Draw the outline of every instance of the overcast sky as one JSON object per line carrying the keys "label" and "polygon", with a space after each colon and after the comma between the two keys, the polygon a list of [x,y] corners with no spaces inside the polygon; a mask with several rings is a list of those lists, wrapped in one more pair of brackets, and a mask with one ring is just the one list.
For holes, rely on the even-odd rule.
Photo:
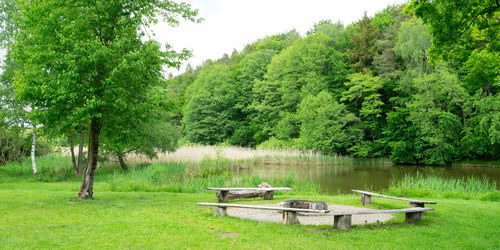
{"label": "overcast sky", "polygon": [[[194,8],[199,9],[199,17],[206,19],[201,23],[182,22],[178,27],[170,27],[165,24],[160,24],[154,27],[154,39],[162,43],[169,43],[175,49],[179,51],[185,47],[193,52],[193,57],[183,64],[181,71],[168,70],[175,75],[182,73],[184,67],[190,62],[193,67],[199,65],[207,59],[218,59],[225,53],[231,54],[234,48],[241,52],[245,45],[265,36],[284,32],[295,29],[303,35],[316,23],[321,20],[330,19],[335,22],[339,21],[345,25],[360,19],[365,11],[371,16],[380,11],[389,5],[408,2],[405,0],[268,0],[182,0],[191,4]],[[0,58],[4,54],[0,50]]]}
{"label": "overcast sky", "polygon": [[[193,52],[193,57],[186,62],[183,67],[189,62],[192,66],[196,66],[208,59],[216,59],[222,57],[224,53],[231,54],[234,48],[241,52],[245,45],[265,36],[284,32],[295,29],[303,35],[316,23],[321,20],[330,19],[335,22],[339,21],[345,25],[360,19],[365,11],[371,16],[380,11],[389,5],[407,2],[406,0],[281,0],[183,0],[199,10],[199,17],[206,19],[200,24],[183,22],[177,27],[173,28],[163,24],[154,27],[155,39],[162,43],[167,42],[177,50],[187,48]],[[177,75],[178,71],[169,71]]]}

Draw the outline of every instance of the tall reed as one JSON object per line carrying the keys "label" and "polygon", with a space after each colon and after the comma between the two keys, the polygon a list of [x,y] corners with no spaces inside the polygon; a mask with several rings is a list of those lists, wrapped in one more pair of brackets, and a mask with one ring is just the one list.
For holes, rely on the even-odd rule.
{"label": "tall reed", "polygon": [[473,177],[452,179],[435,176],[425,176],[417,172],[416,176],[406,175],[401,180],[392,180],[388,190],[392,195],[422,197],[437,197],[450,198],[471,199],[494,200],[500,200],[499,192],[496,187],[497,185],[495,181],[491,181],[485,177],[481,178],[477,178]]}

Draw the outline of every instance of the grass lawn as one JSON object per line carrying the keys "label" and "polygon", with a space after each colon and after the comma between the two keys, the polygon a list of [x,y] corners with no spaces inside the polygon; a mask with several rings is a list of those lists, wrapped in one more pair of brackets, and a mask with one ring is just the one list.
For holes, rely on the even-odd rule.
{"label": "grass lawn", "polygon": [[[437,209],[428,213],[415,225],[404,224],[404,214],[396,214],[395,218],[385,223],[355,227],[348,231],[333,230],[330,226],[309,226],[299,225],[287,226],[277,223],[260,222],[228,217],[214,217],[212,207],[197,207],[196,202],[216,202],[215,193],[121,192],[112,192],[106,182],[97,182],[95,186],[95,200],[83,201],[73,198],[79,189],[79,181],[47,183],[33,182],[0,183],[0,249],[37,248],[90,248],[94,249],[113,248],[189,248],[204,249],[208,248],[239,249],[300,248],[315,249],[334,248],[339,249],[366,248],[389,249],[414,248],[479,249],[500,249],[500,202],[448,199],[433,199],[439,204],[427,206]],[[325,201],[329,203],[361,206],[359,200],[359,195],[330,196],[326,195],[290,195],[280,193],[275,195],[274,203],[289,199],[309,199]],[[409,203],[373,197],[371,208],[407,208]],[[258,199],[236,201],[239,203],[258,204],[269,202]]]}

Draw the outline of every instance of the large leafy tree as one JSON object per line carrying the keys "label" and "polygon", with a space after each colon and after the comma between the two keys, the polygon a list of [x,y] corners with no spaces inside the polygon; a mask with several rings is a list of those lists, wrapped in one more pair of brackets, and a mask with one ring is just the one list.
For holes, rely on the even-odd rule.
{"label": "large leafy tree", "polygon": [[446,58],[450,56],[455,57],[454,53],[468,53],[475,48],[488,48],[494,51],[500,51],[499,29],[498,31],[500,21],[499,16],[500,4],[498,0],[470,0],[466,1],[460,0],[411,0],[409,4],[409,10],[411,10],[426,23],[430,25],[430,30],[433,35],[431,51],[431,55]]}
{"label": "large leafy tree", "polygon": [[411,99],[407,106],[409,110],[409,114],[407,120],[414,124],[416,129],[416,137],[413,139],[414,143],[415,157],[417,162],[427,164],[443,164],[451,162],[456,157],[459,152],[459,147],[460,135],[465,121],[464,106],[468,96],[464,88],[460,86],[456,75],[449,72],[447,68],[440,65],[438,69],[434,73],[425,75],[419,75],[414,81],[416,93],[412,95]]}
{"label": "large leafy tree", "polygon": [[311,94],[302,100],[297,111],[297,119],[301,122],[300,131],[300,142],[304,148],[329,153],[346,153],[348,148],[360,140],[362,136],[362,132],[358,127],[359,120],[355,115],[347,110],[344,104],[340,104],[334,100],[331,94],[327,91],[323,91],[315,96]]}
{"label": "large leafy tree", "polygon": [[162,72],[163,65],[176,66],[179,59],[186,57],[188,52],[179,54],[169,49],[163,50],[156,41],[143,41],[145,28],[162,17],[166,22],[176,25],[180,16],[193,21],[197,12],[192,10],[188,4],[157,0],[139,1],[135,0],[71,1],[60,0],[34,1],[20,1],[21,11],[16,23],[19,28],[17,32],[14,47],[14,59],[24,65],[24,70],[17,73],[15,85],[19,97],[32,103],[38,108],[33,117],[48,127],[70,127],[74,124],[90,123],[87,164],[84,170],[82,184],[77,197],[84,199],[93,197],[94,174],[97,164],[100,137],[101,133],[122,133],[118,130],[113,130],[114,117],[128,117],[127,122],[139,122],[149,119],[146,114],[152,104],[148,100],[148,91],[163,81]]}
{"label": "large leafy tree", "polygon": [[229,67],[223,64],[213,64],[204,66],[194,83],[188,89],[189,94],[187,103],[186,103],[184,116],[182,121],[186,139],[193,142],[211,145],[225,141],[233,134],[234,128],[234,121],[237,114],[235,107],[236,99],[236,91],[233,77]]}
{"label": "large leafy tree", "polygon": [[420,24],[414,21],[415,22],[406,22],[402,23],[395,43],[394,52],[403,59],[407,68],[413,69],[419,72],[430,73],[431,69],[429,62],[429,57],[426,50],[431,46],[431,36],[428,32],[428,26]]}
{"label": "large leafy tree", "polygon": [[[151,89],[147,95],[148,100],[151,105],[149,110],[143,110],[144,114],[149,119],[136,119],[132,120],[127,116],[114,116],[110,117],[109,128],[103,131],[103,147],[106,151],[106,153],[111,154],[117,157],[122,168],[126,170],[127,166],[125,162],[125,158],[127,154],[133,152],[142,154],[152,158],[156,157],[158,152],[175,151],[181,134],[180,127],[177,123],[175,115],[176,102],[175,98],[168,98],[172,96],[171,91],[163,86],[156,86]],[[115,131],[121,131],[117,134]]]}
{"label": "large leafy tree", "polygon": [[259,128],[258,124],[253,121],[251,103],[254,102],[254,96],[252,90],[255,82],[263,79],[263,77],[266,72],[267,66],[276,52],[274,50],[267,49],[254,51],[243,58],[237,66],[236,73],[236,81],[235,85],[237,93],[235,108],[238,113],[238,119],[233,136],[231,137],[230,142],[233,144],[244,146],[255,146],[258,139],[258,136]]}
{"label": "large leafy tree", "polygon": [[384,104],[381,99],[382,82],[378,76],[373,76],[369,73],[355,73],[348,76],[350,81],[344,84],[349,88],[342,93],[341,101],[346,102],[361,120],[360,126],[364,131],[364,140],[369,142],[365,142],[352,148],[355,155],[365,157],[370,156],[375,146],[375,141],[381,138],[381,130],[383,118],[382,107]]}

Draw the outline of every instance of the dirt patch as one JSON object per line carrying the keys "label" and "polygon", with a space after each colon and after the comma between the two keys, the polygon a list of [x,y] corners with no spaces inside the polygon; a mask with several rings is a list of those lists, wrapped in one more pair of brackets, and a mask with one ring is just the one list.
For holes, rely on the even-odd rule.
{"label": "dirt patch", "polygon": [[239,235],[238,233],[234,232],[229,232],[227,233],[219,234],[220,237],[224,238],[231,237],[235,237]]}

